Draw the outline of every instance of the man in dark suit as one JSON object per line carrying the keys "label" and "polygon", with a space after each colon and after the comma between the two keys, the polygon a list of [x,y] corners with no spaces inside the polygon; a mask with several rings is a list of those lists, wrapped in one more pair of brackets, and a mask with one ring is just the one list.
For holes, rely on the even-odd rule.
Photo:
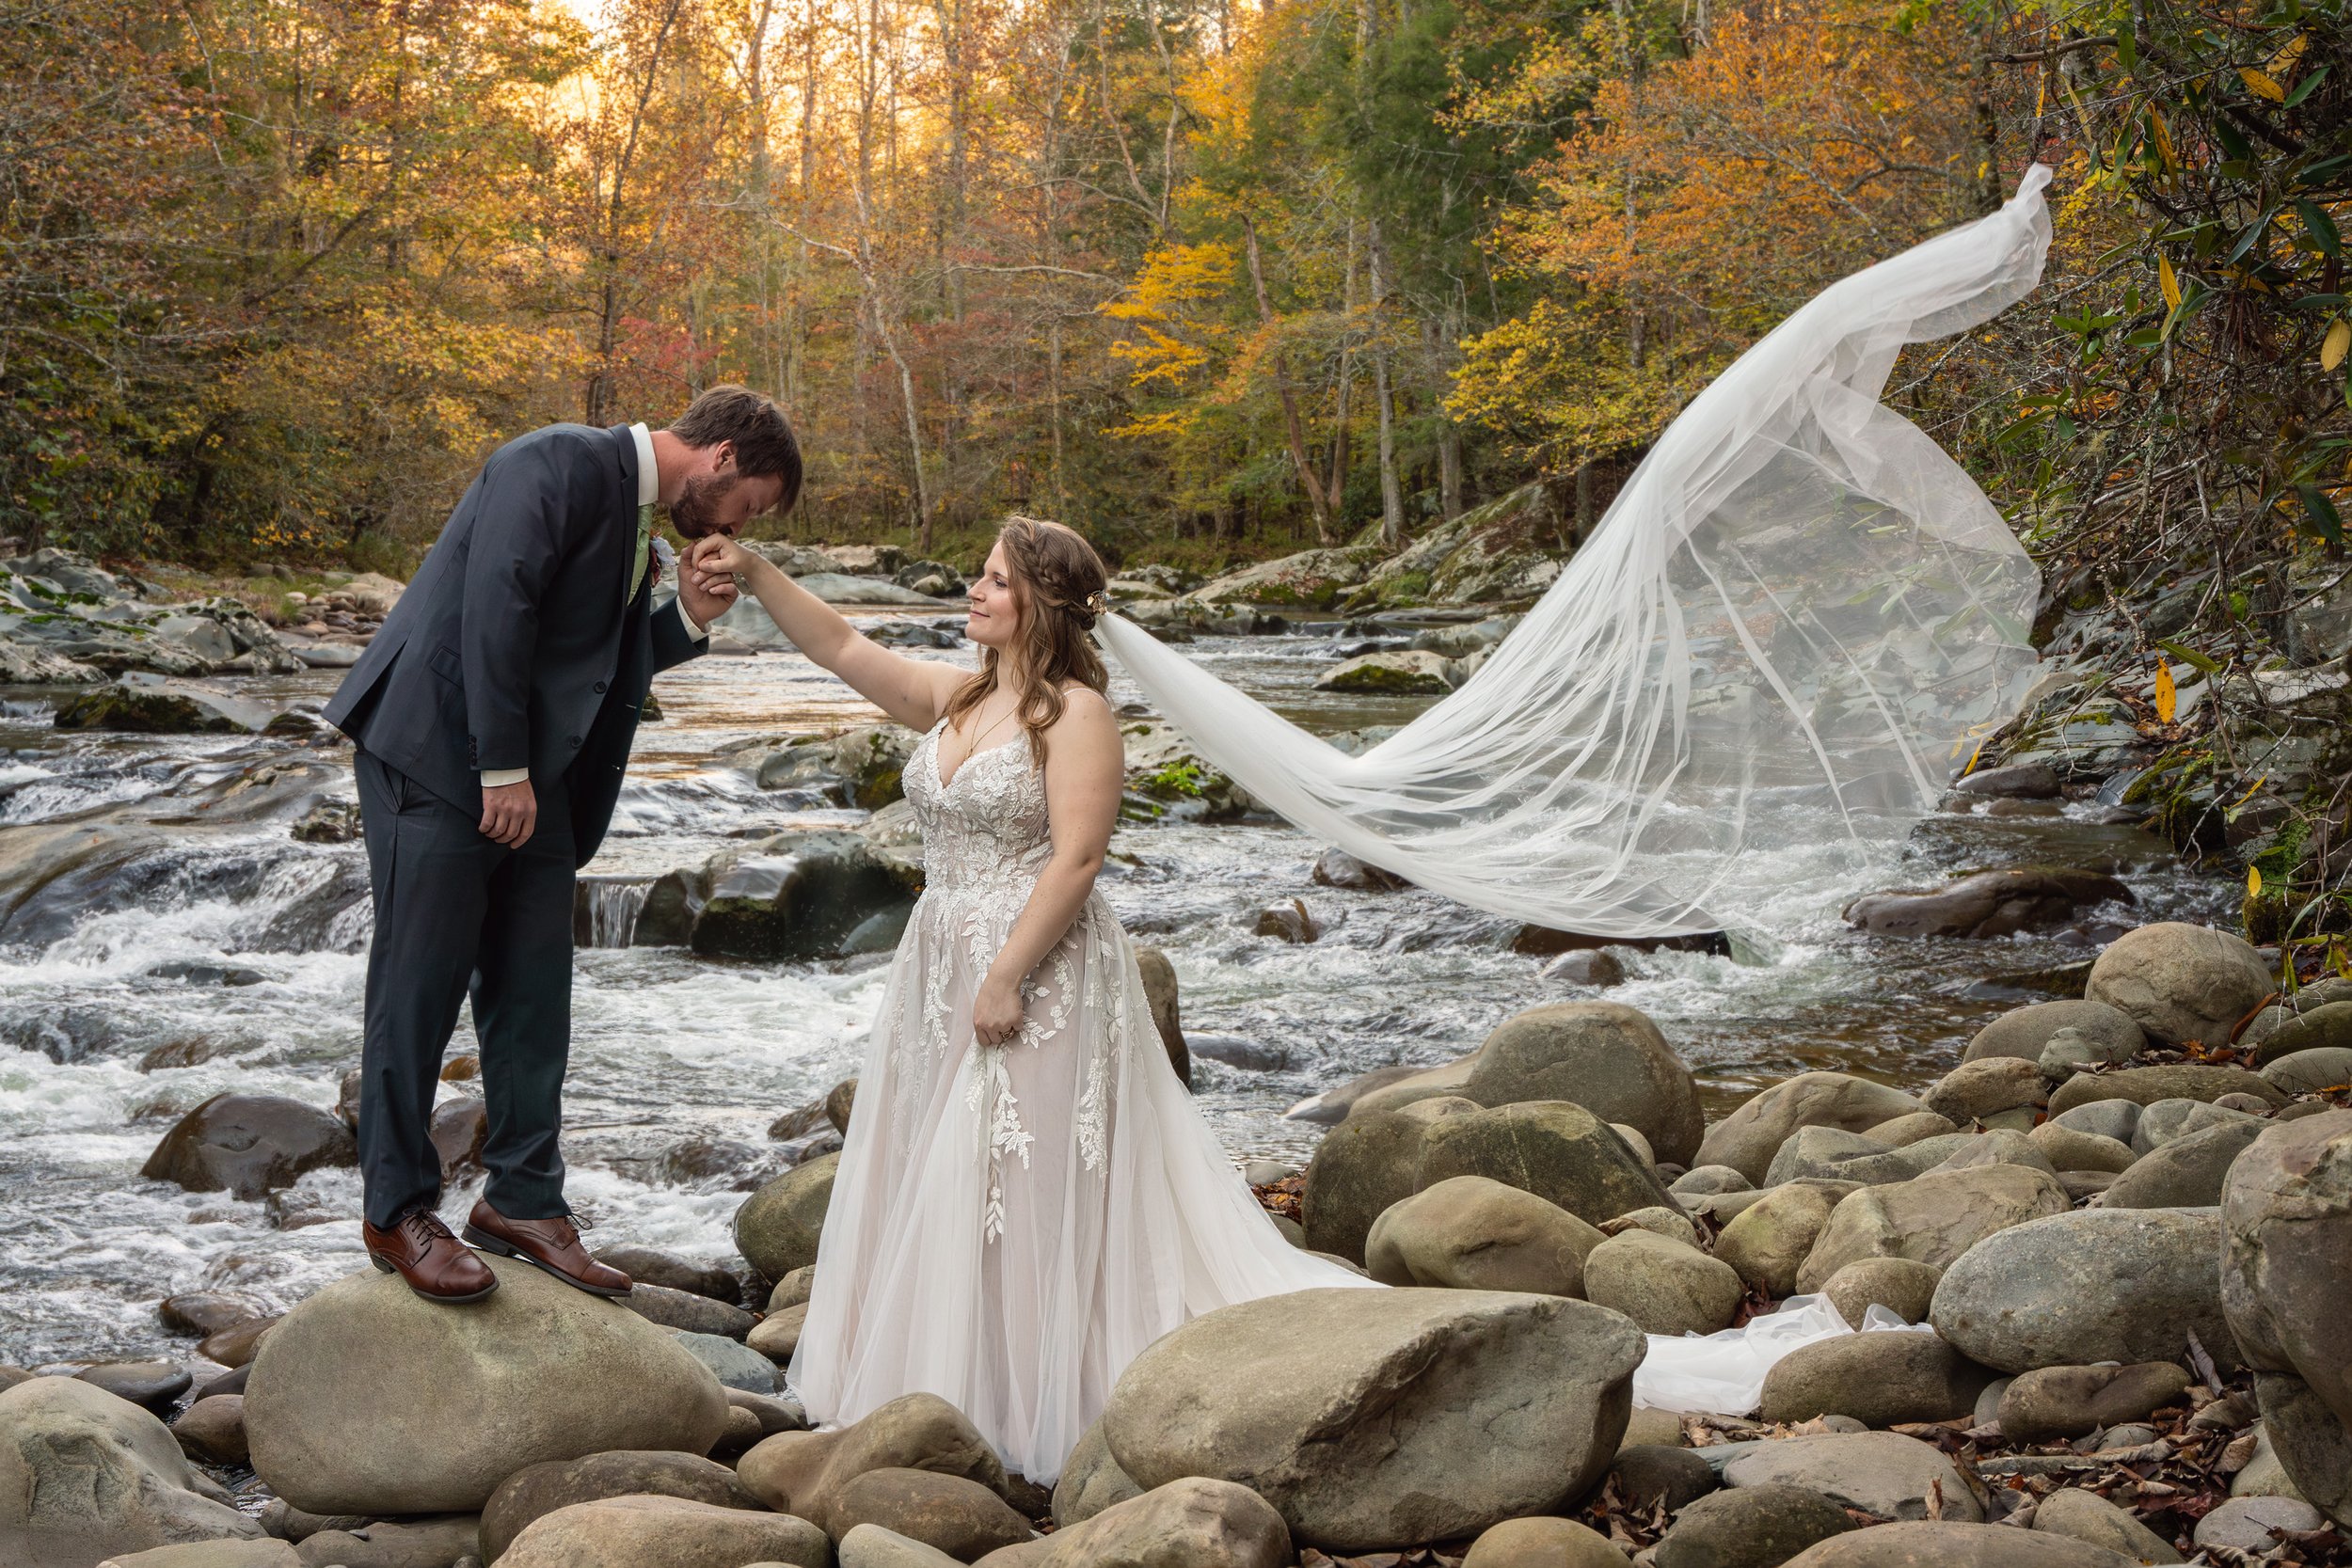
{"label": "man in dark suit", "polygon": [[657,502],[686,539],[734,533],[761,512],[792,506],[801,484],[801,456],[785,415],[771,399],[739,387],[706,391],[670,429],[554,425],[519,437],[494,452],[325,716],[352,736],[376,922],[367,972],[358,1141],[365,1196],[363,1237],[373,1261],[433,1300],[479,1300],[497,1285],[487,1266],[437,1218],[441,1166],[428,1130],[442,1052],[470,990],[486,1106],[486,1191],[465,1225],[465,1242],[526,1260],[592,1292],[627,1293],[628,1276],[589,1257],[568,1214],[558,1139],[569,1036],[574,879],[608,829],[651,676],[704,651],[707,626],[733,600],[731,582],[682,578],[675,607],[651,610],[650,520]]}

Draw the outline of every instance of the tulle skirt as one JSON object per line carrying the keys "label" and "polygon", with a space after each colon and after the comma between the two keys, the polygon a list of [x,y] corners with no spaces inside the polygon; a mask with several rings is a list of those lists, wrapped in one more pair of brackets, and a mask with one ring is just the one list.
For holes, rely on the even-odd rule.
{"label": "tulle skirt", "polygon": [[1241,1180],[1172,1069],[1152,1021],[1132,943],[1098,894],[1024,986],[1026,1022],[1020,1038],[999,1049],[977,1045],[970,1022],[976,990],[1026,900],[1026,888],[934,885],[919,903],[894,959],[867,1050],[818,1251],[814,1294],[787,1378],[817,1424],[847,1423],[908,1392],[931,1391],[963,1411],[1014,1470],[1042,1484],[1054,1480],[1128,1363],[1158,1337],[1214,1307],[1286,1291],[1371,1281],[1290,1245]]}

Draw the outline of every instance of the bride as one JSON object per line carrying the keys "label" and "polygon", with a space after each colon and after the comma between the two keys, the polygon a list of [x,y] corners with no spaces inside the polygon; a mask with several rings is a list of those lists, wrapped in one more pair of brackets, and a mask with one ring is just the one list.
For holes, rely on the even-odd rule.
{"label": "bride", "polygon": [[1312,1287],[1369,1285],[1353,1272],[1291,1246],[1240,1180],[1171,1067],[1151,1020],[1132,943],[1094,885],[1118,813],[1125,770],[1104,665],[1088,637],[1104,609],[1105,568],[1089,543],[1068,527],[1016,516],[1003,530],[971,592],[966,635],[983,650],[978,673],[901,656],[869,640],[770,562],[723,536],[699,541],[687,569],[739,578],[800,650],[921,736],[903,776],[923,836],[926,885],[889,969],[818,1253],[814,1292],[788,1374],[816,1422],[846,1423],[905,1393],[930,1391],[960,1408],[1019,1473],[1050,1484],[1132,1358],[1186,1319],[1232,1303]]}

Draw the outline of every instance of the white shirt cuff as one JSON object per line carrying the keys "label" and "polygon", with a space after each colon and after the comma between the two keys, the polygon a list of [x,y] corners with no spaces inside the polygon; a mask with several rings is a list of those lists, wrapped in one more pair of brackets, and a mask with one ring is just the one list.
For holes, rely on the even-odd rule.
{"label": "white shirt cuff", "polygon": [[709,635],[708,628],[698,623],[687,610],[682,596],[675,600],[679,617],[689,636],[695,641],[707,641]]}
{"label": "white shirt cuff", "polygon": [[525,782],[530,778],[528,768],[524,768],[484,770],[480,772],[480,783],[483,787],[499,787]]}

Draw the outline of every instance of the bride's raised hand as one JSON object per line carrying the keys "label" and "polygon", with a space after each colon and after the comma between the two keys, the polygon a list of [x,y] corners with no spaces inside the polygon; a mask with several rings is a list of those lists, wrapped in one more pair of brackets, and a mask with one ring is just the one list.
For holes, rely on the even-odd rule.
{"label": "bride's raised hand", "polygon": [[735,577],[749,572],[761,559],[731,538],[719,534],[709,534],[693,543],[689,548],[686,559],[690,566],[706,574],[721,577]]}

